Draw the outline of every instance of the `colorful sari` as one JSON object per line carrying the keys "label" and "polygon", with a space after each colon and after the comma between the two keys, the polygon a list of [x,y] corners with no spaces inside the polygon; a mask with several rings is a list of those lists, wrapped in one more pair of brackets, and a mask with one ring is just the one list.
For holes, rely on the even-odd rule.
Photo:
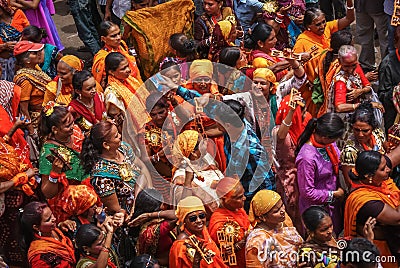
{"label": "colorful sari", "polygon": [[[340,268],[340,261],[341,251],[338,247],[334,247],[326,244],[321,245],[311,239],[306,242],[302,244],[299,250],[299,263],[305,262],[307,264],[303,267],[319,268],[317,267]],[[338,242],[334,241],[332,242],[336,244]]]}
{"label": "colorful sari", "polygon": [[102,94],[96,93],[93,99],[94,113],[92,112],[84,105],[77,99],[73,99],[70,103],[69,106],[73,108],[71,112],[74,116],[76,122],[83,131],[89,131],[92,126],[97,123],[106,118],[106,112]]}
{"label": "colorful sari", "polygon": [[[92,267],[96,262],[98,260],[90,256],[84,255],[82,255],[77,264],[75,268],[85,268]],[[118,258],[118,256],[114,250],[110,249],[109,250],[109,257],[107,261],[107,265],[106,268],[119,268],[120,266]]]}
{"label": "colorful sari", "polygon": [[74,247],[70,239],[65,236],[58,228],[53,229],[61,240],[60,241],[52,237],[47,237],[39,236],[35,234],[35,239],[31,244],[28,253],[28,257],[29,263],[31,267],[42,267],[46,268],[48,267],[71,268],[75,267],[75,262]]}

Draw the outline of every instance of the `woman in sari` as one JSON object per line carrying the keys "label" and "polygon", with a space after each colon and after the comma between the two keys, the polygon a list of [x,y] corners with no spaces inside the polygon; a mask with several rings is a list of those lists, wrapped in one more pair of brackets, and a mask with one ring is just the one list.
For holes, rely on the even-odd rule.
{"label": "woman in sari", "polygon": [[223,48],[235,46],[234,43],[237,37],[236,22],[233,16],[226,19],[228,20],[223,20],[218,22],[215,26],[212,35],[211,40],[211,44],[209,52],[208,59],[214,62],[218,62],[220,53]]}
{"label": "woman in sari", "polygon": [[[222,255],[227,255],[227,248],[222,248],[221,242],[225,241],[219,241],[218,234],[221,231],[228,236],[233,236],[233,248],[229,249],[236,255],[236,265],[230,265],[230,267],[240,268],[246,266],[245,255],[245,248],[247,233],[250,227],[250,223],[247,215],[243,207],[245,199],[243,186],[237,178],[225,177],[217,183],[216,191],[221,203],[220,207],[216,210],[215,210],[211,216],[208,228],[211,237],[220,248]],[[224,263],[230,264],[228,260],[224,258]]]}
{"label": "woman in sari", "polygon": [[31,202],[25,206],[22,214],[21,221],[23,227],[24,237],[24,246],[28,249],[29,247],[28,255],[29,265],[32,267],[58,268],[71,268],[75,267],[74,247],[70,239],[65,236],[56,226],[56,219],[47,204],[38,202]]}
{"label": "woman in sari", "polygon": [[62,57],[59,61],[57,65],[57,75],[52,81],[47,84],[43,102],[44,107],[49,101],[53,101],[59,104],[69,105],[69,104],[73,98],[74,90],[72,84],[72,80],[74,73],[78,71],[82,71],[84,65],[82,61],[77,57],[73,55],[67,55]]}
{"label": "woman in sari", "polygon": [[305,263],[305,267],[309,267],[313,268],[318,267],[338,267],[340,262],[340,255],[341,251],[338,247],[338,244],[333,235],[333,227],[332,220],[328,213],[321,207],[317,206],[311,206],[302,213],[302,218],[308,234],[308,239],[303,243],[299,249],[299,263]]}
{"label": "woman in sari", "polygon": [[194,24],[194,39],[199,41],[198,47],[202,58],[206,58],[209,52],[211,44],[211,38],[214,28],[219,21],[224,20],[229,16],[233,15],[232,9],[229,7],[224,7],[224,1],[220,0],[205,0],[203,2],[204,12],[201,16],[197,18]]}
{"label": "woman in sari", "polygon": [[342,209],[341,200],[344,196],[344,192],[339,183],[339,166],[340,152],[336,145],[335,141],[343,135],[344,128],[344,124],[341,118],[337,114],[328,113],[318,118],[311,118],[303,132],[300,136],[296,150],[296,156],[297,178],[299,189],[299,209],[301,214],[309,207],[313,205],[323,205],[328,211],[333,221],[335,234],[340,234],[342,227]]}
{"label": "woman in sari", "polygon": [[[305,31],[299,35],[293,49],[294,52],[299,53],[310,51],[313,46],[316,46],[318,54],[322,53],[326,50],[329,49],[331,36],[336,31],[341,30],[349,26],[355,19],[353,0],[347,0],[347,12],[345,17],[337,20],[326,22],[324,13],[320,10],[315,8],[310,8],[306,10],[304,17],[304,23]],[[309,87],[313,85],[314,81],[317,77],[316,71],[318,68],[319,57],[314,57],[305,64],[305,68],[309,83],[303,86],[301,92],[302,92],[302,96],[306,102],[307,111],[311,113],[312,116],[316,116],[318,107],[313,102],[311,97],[314,90],[309,90]]]}
{"label": "woman in sari", "polygon": [[16,43],[20,39],[22,30],[26,27],[29,26],[29,22],[24,13],[21,9],[14,10],[9,6],[9,2],[6,0],[0,0],[0,54],[1,55],[0,60],[2,71],[1,80],[13,81],[15,72],[15,59],[13,56],[13,50]]}
{"label": "woman in sari", "polygon": [[[211,238],[206,227],[206,212],[202,202],[198,197],[190,196],[179,201],[177,208],[175,213],[178,219],[178,223],[182,232],[178,235],[177,239],[173,244],[170,250],[169,257],[169,267],[180,267],[185,268],[196,267],[207,268],[205,267],[216,268],[222,268],[227,267],[223,262],[218,247]],[[201,254],[195,244],[197,244],[201,249],[203,254]]]}
{"label": "woman in sari", "polygon": [[74,74],[72,80],[72,84],[75,92],[75,96],[69,104],[72,113],[75,121],[80,128],[83,132],[89,131],[92,126],[97,123],[105,119],[106,119],[106,112],[103,98],[103,94],[97,91],[97,84],[93,76],[89,71],[84,70]]}
{"label": "woman in sari", "polygon": [[[121,53],[117,52],[110,52],[105,58],[105,69],[106,75],[104,81],[106,85],[104,94],[107,108],[108,106],[107,113],[109,113],[110,108],[118,108],[125,116],[129,110],[129,115],[125,119],[130,125],[133,132],[137,134],[140,128],[142,128],[144,124],[148,122],[149,117],[145,107],[145,101],[149,94],[145,86],[141,86],[142,83],[132,75],[129,59]],[[110,100],[114,100],[110,104]]]}
{"label": "woman in sari", "polygon": [[[363,226],[370,216],[376,219],[377,223],[374,229],[374,243],[378,248],[382,257],[395,255],[397,260],[400,252],[398,241],[400,215],[398,210],[400,197],[400,192],[389,175],[392,166],[392,162],[390,158],[376,151],[364,151],[359,154],[355,164],[355,168],[350,171],[350,177],[352,181],[352,191],[346,201],[344,223],[345,227],[343,235],[352,237],[363,236]],[[389,262],[382,263],[383,268],[392,267],[398,267],[398,262]],[[398,149],[392,152],[398,153]]]}
{"label": "woman in sari", "polygon": [[292,220],[299,233],[303,234],[303,228],[301,220],[301,216],[298,205],[299,199],[299,191],[297,181],[297,174],[295,151],[300,136],[303,132],[308,122],[311,118],[311,115],[305,110],[305,106],[302,107],[298,104],[303,101],[300,95],[293,95],[294,107],[288,106],[292,96],[288,95],[282,101],[277,114],[276,121],[276,126],[273,131],[272,135],[276,137],[275,154],[277,162],[276,169],[276,190],[281,196],[288,214]]}
{"label": "woman in sari", "polygon": [[14,54],[17,60],[17,62],[22,68],[18,70],[14,78],[14,83],[21,87],[20,110],[22,114],[31,121],[30,134],[33,134],[38,127],[39,122],[38,122],[46,89],[46,85],[52,80],[47,74],[42,71],[38,65],[41,62],[44,45],[30,42],[28,41],[19,41],[14,48]]}
{"label": "woman in sari", "polygon": [[137,80],[140,86],[143,83],[141,79],[140,72],[137,66],[135,57],[131,55],[125,42],[121,39],[121,35],[119,26],[115,24],[110,21],[103,21],[99,27],[99,31],[104,47],[94,56],[92,70],[93,75],[96,81],[104,88],[106,87],[105,78],[107,73],[106,70],[107,67],[105,61],[106,56],[111,52],[119,52],[127,59],[129,66],[131,76]]}
{"label": "woman in sari", "polygon": [[286,214],[284,205],[278,193],[270,190],[261,190],[255,194],[250,204],[249,220],[254,229],[250,233],[247,239],[246,246],[246,267],[250,268],[261,267],[297,267],[297,262],[291,257],[291,253],[297,250],[303,240],[291,223],[290,219]]}
{"label": "woman in sari", "polygon": [[205,205],[210,216],[218,207],[219,203],[215,188],[216,183],[223,178],[223,175],[216,165],[215,161],[210,154],[207,153],[207,143],[196,130],[187,130],[178,135],[173,148],[173,160],[174,158],[176,168],[173,172],[171,197],[173,206],[176,206],[179,201],[188,195],[194,195],[201,199]]}

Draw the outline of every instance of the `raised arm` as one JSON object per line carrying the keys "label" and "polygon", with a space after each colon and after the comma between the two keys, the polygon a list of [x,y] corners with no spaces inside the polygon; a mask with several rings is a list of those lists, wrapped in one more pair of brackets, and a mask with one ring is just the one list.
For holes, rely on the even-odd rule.
{"label": "raised arm", "polygon": [[346,5],[347,12],[345,17],[338,20],[338,29],[341,30],[345,28],[351,24],[355,19],[355,15],[354,6],[353,0],[347,0]]}

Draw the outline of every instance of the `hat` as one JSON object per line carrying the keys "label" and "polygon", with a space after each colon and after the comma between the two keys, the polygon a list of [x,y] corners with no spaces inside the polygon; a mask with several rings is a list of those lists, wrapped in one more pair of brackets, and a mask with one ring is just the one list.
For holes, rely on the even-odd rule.
{"label": "hat", "polygon": [[23,40],[25,41],[19,41],[14,47],[14,56],[16,56],[23,53],[28,51],[31,52],[39,51],[43,49],[44,45],[45,44],[34,43],[29,41]]}
{"label": "hat", "polygon": [[192,212],[197,211],[204,211],[205,213],[205,208],[202,201],[197,197],[193,196],[189,196],[179,201],[177,205],[177,210],[176,208],[175,215],[177,216],[178,220],[178,224],[182,224],[181,229],[183,232],[184,227],[183,223],[187,215]]}

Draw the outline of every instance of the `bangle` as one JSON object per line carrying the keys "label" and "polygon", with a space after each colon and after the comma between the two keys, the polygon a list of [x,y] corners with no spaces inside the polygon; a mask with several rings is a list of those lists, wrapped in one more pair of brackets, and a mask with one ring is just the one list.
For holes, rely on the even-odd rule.
{"label": "bangle", "polygon": [[356,109],[355,106],[354,102],[352,105],[354,111]]}
{"label": "bangle", "polygon": [[274,22],[278,22],[276,23],[280,24],[284,21],[276,16],[274,20],[276,21]]}
{"label": "bangle", "polygon": [[284,119],[283,121],[282,119],[282,124],[287,127],[289,127],[293,124],[292,123],[291,121],[290,124],[287,124]]}
{"label": "bangle", "polygon": [[104,247],[102,247],[100,251],[103,252],[109,253],[109,249]]}
{"label": "bangle", "polygon": [[58,183],[58,178],[54,178],[50,176],[48,178],[49,182],[56,184]]}
{"label": "bangle", "polygon": [[329,191],[328,194],[328,198],[327,203],[332,203],[334,200],[334,196],[333,191]]}
{"label": "bangle", "polygon": [[3,140],[7,143],[8,143],[10,139],[9,134],[8,136],[7,134],[3,136]]}
{"label": "bangle", "polygon": [[161,210],[160,212],[159,210],[157,215],[159,220],[160,220],[160,214]]}
{"label": "bangle", "polygon": [[348,7],[350,6],[346,6],[347,10],[353,10],[354,8],[354,6]]}

